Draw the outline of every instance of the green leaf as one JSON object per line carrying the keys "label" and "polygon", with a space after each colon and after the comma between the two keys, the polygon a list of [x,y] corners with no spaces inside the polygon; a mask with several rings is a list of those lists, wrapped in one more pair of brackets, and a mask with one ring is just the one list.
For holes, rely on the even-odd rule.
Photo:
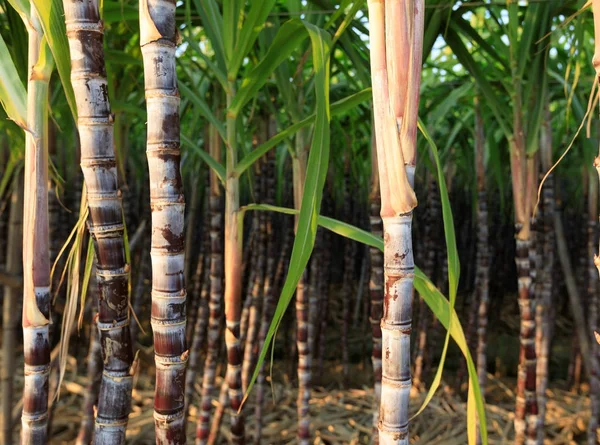
{"label": "green leaf", "polygon": [[[421,120],[418,121],[419,129],[430,145],[437,169],[438,179],[442,208],[444,231],[447,250],[449,295],[449,312],[454,313],[460,273],[460,266],[457,248],[452,212],[443,170],[436,145]],[[453,325],[453,317],[447,316],[448,323],[444,325],[447,329],[447,333],[442,354],[436,374],[423,404],[417,413],[417,416],[426,407],[440,385],[446,356]],[[479,419],[481,419],[481,434],[483,443],[487,443],[487,432],[481,392],[478,381],[477,373],[471,359],[470,366],[468,365],[470,384],[469,396],[473,395],[481,400],[474,402],[481,405],[481,410],[478,409]],[[465,343],[466,351],[465,357],[469,363],[470,354]],[[474,443],[475,437],[469,434],[469,443]],[[474,418],[469,418],[467,422],[475,422]],[[472,426],[468,429],[472,431]]]}
{"label": "green leaf", "polygon": [[29,1],[25,0],[8,0],[11,5],[20,16],[24,23],[26,27],[30,26],[29,21],[30,10],[30,6]]}
{"label": "green leaf", "polygon": [[195,153],[199,155],[204,162],[216,173],[221,183],[225,183],[226,174],[226,170],[224,166],[213,158],[210,154],[205,151],[196,144],[188,137],[181,133],[180,137],[182,143],[192,149]]}
{"label": "green leaf", "polygon": [[261,29],[265,26],[267,17],[273,6],[276,0],[251,1],[251,8],[245,20],[239,35],[236,41],[235,48],[231,56],[228,71],[228,75],[229,79],[235,79],[243,60],[248,54],[255,42]]}
{"label": "green leaf", "polygon": [[[468,347],[465,335],[458,316],[451,304],[433,284],[419,268],[415,267],[415,277],[414,284],[415,288],[438,319],[443,326],[447,329],[461,351],[466,360],[469,379],[469,396],[468,405],[475,404],[477,414],[479,421],[479,426],[483,444],[487,445],[487,432],[485,408],[485,402],[478,382],[477,371]],[[472,427],[472,422],[477,421],[472,417],[468,417],[468,427]]]}
{"label": "green leaf", "polygon": [[240,0],[222,0],[223,10],[223,36],[222,36],[225,52],[225,57],[227,61],[230,61],[232,57],[237,35],[237,27],[241,9],[241,4]]}
{"label": "green leaf", "polygon": [[[319,215],[317,219],[318,225],[330,231],[346,238],[351,239],[369,246],[383,250],[383,243],[382,239],[376,236],[371,233],[350,224],[325,216]],[[243,218],[245,212],[250,210],[257,211],[271,211],[283,214],[292,215],[296,215],[300,211],[296,209],[283,207],[266,204],[250,204],[240,209],[241,218]]]}
{"label": "green leaf", "polygon": [[190,100],[196,106],[198,110],[217,130],[222,139],[226,142],[226,132],[222,122],[217,119],[210,109],[207,103],[197,94],[182,82],[178,86],[184,97]]}
{"label": "green leaf", "polygon": [[318,218],[328,168],[330,145],[330,125],[329,86],[331,37],[319,28],[309,23],[297,21],[302,24],[304,32],[308,34],[311,40],[313,64],[315,72],[315,80],[316,116],[314,132],[308,158],[305,183],[295,237],[287,275],[276,309],[245,396],[249,394],[255,382],[268,350],[275,337],[279,325],[296,289],[298,283],[307,265],[313,249],[316,235]]}
{"label": "green leaf", "polygon": [[70,55],[70,51],[67,38],[63,7],[61,0],[32,0],[36,8],[46,37],[53,55],[66,97],[74,119],[77,121],[77,113],[75,97],[70,78],[71,70]]}
{"label": "green leaf", "polygon": [[[222,88],[226,91],[228,91],[229,87],[226,74],[215,64],[206,56],[200,47],[194,36],[185,33],[184,37],[185,41],[189,44],[190,48],[194,50],[197,55],[205,62],[207,66],[210,71],[215,77],[219,82]],[[191,22],[186,29],[192,28]]]}
{"label": "green leaf", "polygon": [[7,46],[0,34],[0,101],[9,118],[19,125],[24,130],[27,126],[27,94],[24,86],[20,78]]}
{"label": "green leaf", "polygon": [[203,28],[211,43],[217,60],[217,64],[223,72],[226,72],[225,52],[223,40],[223,19],[220,12],[218,4],[215,0],[193,0],[197,11],[200,16]]}
{"label": "green leaf", "polygon": [[504,103],[500,101],[482,69],[475,61],[454,29],[450,25],[445,36],[446,41],[460,62],[471,74],[475,78],[478,87],[484,96],[489,106],[505,135],[509,140],[512,136],[511,125],[509,124],[512,114],[509,109]]}
{"label": "green leaf", "polygon": [[308,38],[305,30],[307,25],[298,19],[292,19],[282,25],[274,39],[266,55],[257,66],[253,68],[250,72],[244,79],[229,108],[228,114],[237,116],[244,105],[253,98],[256,93],[266,82],[276,68],[295,51],[304,39]]}
{"label": "green leaf", "polygon": [[[244,157],[236,166],[235,172],[239,177],[258,160],[263,156],[271,149],[286,139],[292,136],[301,129],[315,122],[316,114],[313,114],[282,131],[268,141],[260,145],[255,149]],[[349,110],[354,108],[361,103],[371,99],[372,95],[370,87],[334,103],[330,107],[331,115],[334,116],[345,113]]]}

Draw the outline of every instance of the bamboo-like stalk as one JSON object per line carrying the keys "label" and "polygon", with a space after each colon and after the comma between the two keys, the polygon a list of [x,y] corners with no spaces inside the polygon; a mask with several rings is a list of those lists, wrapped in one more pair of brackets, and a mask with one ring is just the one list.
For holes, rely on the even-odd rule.
{"label": "bamboo-like stalk", "polygon": [[[230,406],[232,410],[231,417],[231,425],[232,443],[237,444],[243,444],[245,440],[244,416],[237,412],[241,406],[243,396],[241,380],[242,350],[240,339],[241,296],[242,286],[242,241],[239,237],[238,223],[239,201],[239,177],[233,173],[237,164],[238,149],[236,129],[237,117],[228,114],[226,122],[227,140],[226,160],[225,209],[225,231],[224,264],[225,279],[224,300],[226,325],[225,338],[228,359],[226,376],[228,387]],[[227,96],[227,108],[231,105],[235,92],[235,86],[232,81]]]}
{"label": "bamboo-like stalk", "polygon": [[50,368],[50,348],[49,335],[50,313],[50,275],[48,209],[48,153],[47,149],[48,115],[48,88],[52,66],[41,61],[45,49],[45,57],[49,57],[49,50],[45,44],[35,6],[30,4],[29,46],[27,104],[27,121],[28,131],[26,132],[24,202],[23,237],[23,312],[22,319],[24,343],[25,381],[24,385],[21,444],[47,444],[48,414],[48,392]]}
{"label": "bamboo-like stalk", "polygon": [[[89,347],[87,359],[87,376],[88,380],[84,396],[82,420],[76,441],[76,445],[87,445],[92,442],[94,427],[94,409],[98,401],[98,393],[100,388],[102,373],[102,361],[101,346],[99,340],[99,333],[96,320],[94,320],[91,327]],[[94,277],[94,271],[92,271],[88,291],[95,305],[97,305],[98,296],[96,279]]]}
{"label": "bamboo-like stalk", "polygon": [[[477,303],[476,323],[477,329],[477,371],[480,388],[484,390],[487,379],[487,336],[489,292],[490,255],[489,250],[489,234],[485,166],[484,160],[485,150],[485,136],[479,98],[475,98],[475,169],[477,180],[478,199],[477,204],[477,243],[475,289],[476,295],[474,303]],[[477,444],[481,443],[481,435],[477,434]]]}
{"label": "bamboo-like stalk", "polygon": [[515,445],[534,443],[537,439],[538,415],[536,384],[535,315],[533,294],[532,269],[536,265],[531,263],[530,254],[535,245],[532,241],[532,226],[531,222],[534,192],[536,188],[537,177],[534,158],[527,156],[525,145],[526,138],[523,127],[522,87],[520,79],[513,78],[513,93],[511,98],[513,103],[513,132],[510,155],[515,224],[516,250],[515,258],[518,280],[518,301],[520,312],[520,347],[515,410]]}
{"label": "bamboo-like stalk", "polygon": [[140,0],[140,44],[144,61],[144,76],[148,115],[147,154],[149,170],[152,223],[151,255],[152,261],[152,325],[154,340],[156,375],[154,410],[156,437],[157,443],[172,444],[186,444],[184,413],[185,375],[189,351],[186,344],[186,292],[184,280],[184,243],[185,239],[183,186],[179,168],[180,160],[179,95],[177,87],[176,60],[177,29],[175,19],[176,2],[172,0]]}
{"label": "bamboo-like stalk", "polygon": [[100,19],[98,0],[64,0],[65,18],[71,56],[71,79],[75,93],[78,116],[78,127],[81,143],[81,165],[86,183],[90,216],[89,229],[94,242],[97,259],[97,277],[99,289],[99,304],[98,325],[104,366],[95,425],[95,441],[97,445],[124,443],[130,405],[133,380],[133,357],[129,325],[128,288],[130,267],[125,258],[123,217],[114,151],[113,118],[110,111],[103,48],[103,24]]}
{"label": "bamboo-like stalk", "polygon": [[487,326],[488,320],[490,255],[489,250],[489,239],[487,200],[484,156],[485,150],[485,135],[479,100],[475,98],[475,168],[477,179],[478,200],[477,205],[477,243],[475,287],[477,294],[478,307],[477,322],[477,369],[480,388],[485,388],[487,377]]}
{"label": "bamboo-like stalk", "polygon": [[[214,384],[216,374],[217,356],[219,351],[220,339],[219,335],[222,312],[223,284],[223,240],[222,229],[223,217],[221,209],[221,193],[216,175],[211,170],[210,175],[210,182],[208,208],[210,215],[210,279],[209,316],[207,336],[207,352],[203,371],[201,400],[196,433],[196,444],[206,444],[210,434],[210,422]],[[221,145],[219,135],[211,125],[210,132],[210,148],[211,154],[215,159],[220,160]]]}
{"label": "bamboo-like stalk", "polygon": [[[277,248],[277,244],[275,238],[275,230],[273,218],[273,214],[269,213],[265,213],[265,228],[267,248],[266,246],[266,266],[263,291],[264,298],[258,338],[258,347],[260,351],[264,344],[268,331],[275,305],[275,291]],[[263,163],[263,167],[262,177],[265,200],[265,204],[275,205],[276,170],[275,167],[275,153],[272,149],[267,155],[266,162]],[[255,430],[254,443],[257,445],[261,444],[262,434],[262,411],[264,400],[264,385],[265,381],[264,366],[264,361],[260,369],[256,384]],[[287,252],[284,244],[281,248],[283,252]]]}
{"label": "bamboo-like stalk", "polygon": [[[2,348],[1,395],[2,419],[2,429],[0,439],[0,443],[7,445],[13,445],[12,434],[13,424],[12,417],[16,343],[15,342],[19,318],[14,316],[18,311],[18,303],[19,289],[5,285],[3,297]],[[18,275],[22,273],[23,219],[23,175],[19,173],[13,181],[12,192],[10,200],[10,212],[8,222],[6,249],[6,273]]]}
{"label": "bamboo-like stalk", "polygon": [[[255,231],[257,231],[257,237],[254,254],[251,258],[254,260],[248,265],[251,270],[251,278],[248,283],[248,291],[247,300],[250,304],[248,327],[245,343],[244,352],[244,358],[242,368],[242,389],[246,392],[259,352],[259,333],[261,321],[261,315],[263,308],[263,289],[265,278],[267,231],[265,215],[263,212],[256,212],[254,216],[255,220]],[[262,197],[262,182],[261,165],[255,170],[254,185],[254,197],[257,202],[260,202]],[[267,139],[266,132],[262,131],[261,142]]]}
{"label": "bamboo-like stalk", "polygon": [[[538,404],[538,443],[542,443],[544,438],[544,428],[546,408],[546,391],[548,384],[548,357],[551,339],[550,324],[550,311],[552,302],[553,282],[554,252],[555,247],[553,222],[555,209],[554,184],[554,176],[551,171],[546,178],[542,192],[542,196],[543,256],[544,261],[540,279],[541,287],[536,307],[536,350],[537,354],[536,377],[536,385]],[[546,101],[540,138],[542,171],[548,171],[552,166],[552,144],[551,117],[548,103]]]}
{"label": "bamboo-like stalk", "polygon": [[[414,270],[412,242],[412,215],[417,203],[413,188],[416,159],[416,130],[422,51],[424,3],[420,0],[384,2],[380,0],[368,0],[371,37],[371,69],[373,88],[374,114],[381,196],[381,213],[384,231],[384,304],[382,322],[382,387],[379,423],[379,439],[381,444],[407,445],[409,441],[408,420],[409,395],[411,386],[410,367],[410,342]],[[401,26],[401,33],[407,32],[409,45],[394,47],[394,30]],[[390,97],[397,97],[401,88],[406,88],[405,103],[400,103],[393,113],[390,107]],[[398,84],[390,74],[399,69],[408,70],[406,84]],[[402,126],[398,132],[397,125],[400,121]],[[409,51],[408,59],[402,52]]]}
{"label": "bamboo-like stalk", "polygon": [[208,445],[214,445],[217,443],[219,436],[220,428],[225,409],[230,402],[229,400],[228,387],[227,380],[224,380],[221,385],[218,400],[218,404],[215,410],[212,423],[210,427],[210,434],[208,438]]}

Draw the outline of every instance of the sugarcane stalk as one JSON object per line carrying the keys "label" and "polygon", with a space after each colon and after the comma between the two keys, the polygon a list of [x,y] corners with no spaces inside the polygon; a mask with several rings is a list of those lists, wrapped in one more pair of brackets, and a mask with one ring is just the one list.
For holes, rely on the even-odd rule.
{"label": "sugarcane stalk", "polygon": [[[226,376],[228,384],[229,400],[232,411],[231,416],[231,430],[233,443],[242,445],[245,441],[244,422],[243,414],[237,412],[241,406],[243,394],[241,381],[242,349],[240,338],[241,297],[242,285],[242,241],[239,237],[238,223],[239,201],[239,178],[234,173],[238,158],[236,127],[237,117],[228,113],[226,122],[227,134],[226,167],[227,175],[225,189],[225,236],[224,259],[225,280],[224,299],[226,325],[225,338],[228,362]],[[227,96],[227,107],[231,105],[235,91],[235,86],[232,81]]]}
{"label": "sugarcane stalk", "polygon": [[216,408],[212,423],[210,427],[210,434],[208,438],[208,445],[214,445],[217,443],[219,436],[220,428],[222,420],[226,406],[230,403],[229,399],[228,388],[227,380],[224,380],[221,385],[221,387],[218,399],[218,404]]}
{"label": "sugarcane stalk", "polygon": [[[223,218],[221,206],[221,192],[218,180],[214,172],[210,171],[210,182],[208,203],[210,238],[210,280],[209,313],[207,336],[207,348],[202,381],[202,392],[196,432],[196,444],[206,444],[210,434],[210,422],[214,384],[216,373],[217,358],[220,342],[220,322],[222,314],[223,282],[223,241],[222,228]],[[211,154],[216,160],[220,160],[221,147],[220,142],[220,137],[212,125],[209,130],[210,138],[210,148]]]}
{"label": "sugarcane stalk", "polygon": [[[251,258],[252,260],[248,266],[251,270],[250,279],[248,283],[246,300],[250,305],[246,339],[245,338],[244,357],[242,368],[242,389],[246,392],[258,355],[258,339],[260,327],[261,314],[263,306],[262,295],[265,278],[266,248],[267,239],[265,214],[257,211],[254,215],[254,232],[257,232],[257,236],[254,254]],[[254,183],[254,199],[259,203],[262,197],[262,180],[261,167],[259,164],[255,170]],[[266,140],[266,134],[263,130],[261,140]]]}
{"label": "sugarcane stalk", "polygon": [[[536,350],[537,354],[536,377],[536,385],[538,404],[538,443],[543,443],[545,433],[544,428],[546,409],[546,391],[548,384],[548,357],[551,339],[550,324],[550,310],[552,303],[554,256],[554,232],[553,223],[555,207],[554,188],[554,175],[550,171],[545,180],[542,195],[543,254],[544,261],[541,273],[541,288],[536,307]],[[544,119],[542,124],[540,138],[542,171],[549,171],[552,166],[552,143],[551,118],[548,101],[545,102]]]}
{"label": "sugarcane stalk", "polygon": [[[423,26],[423,2],[419,0],[409,2],[368,0],[371,37],[371,70],[373,89],[374,114],[381,196],[381,214],[384,232],[384,304],[381,324],[382,332],[382,388],[379,421],[379,439],[381,444],[409,445],[409,432],[408,407],[411,384],[410,367],[410,346],[414,269],[412,242],[412,218],[417,202],[413,188],[416,162],[416,131],[422,52]],[[394,29],[401,27],[400,33],[408,33],[408,45],[394,46]],[[393,111],[390,106],[390,97],[397,97],[401,88],[406,88],[404,103],[400,103]],[[398,84],[390,74],[399,69],[408,71],[406,84]]]}
{"label": "sugarcane stalk", "polygon": [[177,87],[176,62],[177,27],[175,21],[176,2],[172,0],[140,0],[140,44],[144,61],[144,76],[148,115],[147,130],[147,155],[149,171],[152,224],[151,252],[152,264],[152,314],[151,321],[154,339],[156,378],[154,405],[155,431],[157,443],[166,444],[186,444],[185,427],[185,375],[189,351],[186,344],[186,292],[184,278],[184,243],[185,239],[184,220],[185,204],[180,170],[179,111],[180,99]]}
{"label": "sugarcane stalk", "polygon": [[[266,261],[266,267],[264,279],[263,296],[263,308],[261,316],[259,333],[258,338],[258,349],[261,350],[264,344],[268,331],[275,305],[275,288],[276,272],[277,244],[275,238],[275,230],[273,218],[273,214],[269,212],[265,214],[265,228],[267,248]],[[267,155],[266,162],[263,163],[263,167],[262,177],[265,200],[265,204],[275,205],[275,190],[276,184],[275,157],[275,153],[272,149]],[[264,395],[265,372],[263,362],[260,368],[256,383],[255,431],[254,442],[257,445],[261,444],[262,434],[262,426]],[[286,251],[285,244],[281,250]]]}
{"label": "sugarcane stalk", "polygon": [[130,318],[128,302],[128,292],[130,269],[125,257],[123,216],[114,149],[113,118],[110,109],[103,48],[103,24],[100,18],[98,0],[64,0],[65,18],[71,58],[71,79],[75,93],[78,116],[78,127],[81,144],[81,164],[87,188],[87,197],[90,216],[89,230],[93,239],[97,260],[97,277],[99,289],[98,323],[104,368],[99,396],[95,427],[95,445],[112,445],[124,442],[130,408],[134,369],[130,330]]}
{"label": "sugarcane stalk", "polygon": [[48,88],[53,64],[45,62],[50,56],[49,49],[43,35],[35,6],[31,4],[30,9],[28,56],[27,121],[24,176],[24,202],[29,203],[24,206],[23,229],[23,312],[22,317],[24,350],[25,376],[23,402],[21,444],[47,444],[48,412],[48,395],[50,368],[50,343],[49,334],[51,297],[50,292],[49,232],[48,221]]}
{"label": "sugarcane stalk", "polygon": [[[18,317],[14,316],[19,312],[18,303],[19,289],[5,285],[3,299],[2,342],[1,396],[2,416],[2,426],[0,442],[7,445],[13,445],[12,434],[13,425],[12,416],[15,367],[16,338],[18,323]],[[23,177],[21,173],[14,178],[10,200],[10,210],[8,222],[6,249],[6,273],[17,274],[22,274],[23,218]]]}

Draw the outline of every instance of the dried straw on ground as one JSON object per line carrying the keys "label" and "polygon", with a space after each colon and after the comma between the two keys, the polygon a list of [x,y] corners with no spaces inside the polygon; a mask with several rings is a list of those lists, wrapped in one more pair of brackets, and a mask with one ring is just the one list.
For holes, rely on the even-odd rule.
{"label": "dried straw on ground", "polygon": [[[372,389],[366,384],[361,388],[343,390],[334,380],[328,388],[314,387],[310,403],[314,444],[368,444],[372,428]],[[466,404],[458,397],[447,391],[440,390],[427,409],[411,422],[411,445],[463,445],[467,444],[466,427]],[[570,445],[584,442],[590,410],[590,401],[587,393],[579,394],[551,387],[547,392],[548,402],[545,444]],[[296,410],[297,390],[287,383],[276,366],[274,378],[274,394],[267,385],[263,417],[262,444],[293,444],[296,440]],[[52,444],[72,444],[76,438],[81,418],[81,409],[86,382],[83,372],[76,376],[76,360],[71,357],[68,362],[67,373],[54,416]],[[514,381],[500,380],[489,374],[486,396],[490,445],[510,444],[514,436],[513,421]],[[154,374],[136,376],[133,398],[133,407],[127,431],[128,444],[154,444],[153,397]],[[195,401],[190,406],[187,431],[189,443],[193,443],[197,413],[197,404],[200,397],[200,382],[196,381]],[[245,410],[247,417],[247,433],[251,436],[254,431],[254,401],[252,396]],[[229,432],[229,422],[227,416],[223,420],[221,431],[221,443],[226,443]],[[422,393],[411,399],[411,409],[414,414],[426,394]],[[367,370],[359,365],[352,370],[351,375],[367,375]],[[151,351],[144,351],[142,360],[152,360]],[[18,392],[23,384],[22,376],[17,376],[16,383]],[[218,377],[215,387],[219,387],[222,380]],[[150,369],[144,365],[139,369]]]}

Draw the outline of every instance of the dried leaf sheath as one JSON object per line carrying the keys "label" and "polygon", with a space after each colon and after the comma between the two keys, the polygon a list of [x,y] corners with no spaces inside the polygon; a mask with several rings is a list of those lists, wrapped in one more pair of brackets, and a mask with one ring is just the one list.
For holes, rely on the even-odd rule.
{"label": "dried leaf sheath", "polygon": [[152,324],[155,350],[156,380],[154,410],[157,444],[182,444],[186,443],[184,425],[184,405],[185,375],[188,353],[186,345],[186,291],[184,285],[184,204],[183,187],[180,173],[179,108],[180,102],[175,67],[176,33],[174,0],[140,0],[140,12],[141,46],[144,62],[144,75],[148,115],[147,128],[147,154],[149,169],[152,222],[151,256],[152,260]]}
{"label": "dried leaf sheath", "polygon": [[48,207],[48,153],[47,149],[48,87],[51,71],[42,60],[44,50],[48,54],[49,50],[42,34],[35,7],[31,5],[29,37],[29,76],[27,96],[27,129],[26,133],[24,203],[23,236],[23,311],[22,320],[24,341],[25,383],[24,381],[21,444],[47,444],[48,406],[48,380],[50,372],[50,353],[49,334],[50,312],[50,271],[49,248]]}
{"label": "dried leaf sheath", "polygon": [[113,118],[110,110],[103,49],[103,25],[99,17],[98,0],[64,0],[65,18],[71,58],[71,79],[75,92],[78,115],[78,127],[81,144],[81,165],[86,183],[90,216],[89,230],[93,238],[97,260],[97,278],[99,290],[98,321],[104,366],[96,418],[95,441],[96,445],[124,443],[126,426],[130,409],[132,384],[131,367],[133,358],[129,325],[128,292],[129,266],[126,262],[124,244],[124,228],[114,149]]}

